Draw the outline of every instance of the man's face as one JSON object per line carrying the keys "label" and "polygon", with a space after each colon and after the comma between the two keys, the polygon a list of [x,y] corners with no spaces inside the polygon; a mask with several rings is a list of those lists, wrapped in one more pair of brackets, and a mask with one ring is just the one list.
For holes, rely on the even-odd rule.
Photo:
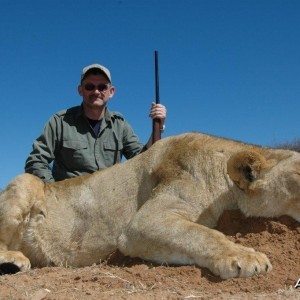
{"label": "man's face", "polygon": [[91,109],[103,108],[107,103],[110,98],[114,96],[115,89],[110,83],[106,76],[101,74],[91,74],[86,77],[78,87],[78,91],[79,95],[83,97],[83,105],[88,108]]}

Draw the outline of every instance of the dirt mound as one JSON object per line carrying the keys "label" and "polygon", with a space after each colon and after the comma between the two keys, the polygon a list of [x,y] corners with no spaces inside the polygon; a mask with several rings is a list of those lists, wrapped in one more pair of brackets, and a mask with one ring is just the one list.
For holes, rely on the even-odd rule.
{"label": "dirt mound", "polygon": [[240,213],[236,211],[227,211],[221,216],[217,229],[225,233],[231,241],[252,247],[266,254],[273,264],[273,271],[267,275],[249,278],[222,280],[214,275],[206,269],[193,266],[179,266],[157,265],[137,259],[125,257],[118,253],[113,253],[108,260],[89,267],[75,269],[51,267],[39,269],[34,269],[29,272],[0,276],[0,299],[29,299],[33,300],[50,299],[229,299],[300,299],[300,288],[294,287],[300,276],[300,224],[289,217],[284,216],[276,219],[254,218],[246,218]]}

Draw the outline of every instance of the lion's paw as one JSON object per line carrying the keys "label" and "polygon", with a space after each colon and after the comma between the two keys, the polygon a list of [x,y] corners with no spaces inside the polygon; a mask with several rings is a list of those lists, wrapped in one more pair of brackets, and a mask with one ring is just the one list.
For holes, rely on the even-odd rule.
{"label": "lion's paw", "polygon": [[17,251],[0,251],[0,273],[3,274],[7,274],[16,273],[20,271],[22,272],[30,270],[31,266],[29,259],[22,254],[21,252]]}
{"label": "lion's paw", "polygon": [[272,266],[269,260],[266,255],[260,252],[257,252],[250,248],[241,247],[240,249],[232,251],[225,251],[221,258],[216,260],[213,264],[213,271],[223,279],[226,279],[234,277],[250,277],[255,275],[264,274],[272,270]]}

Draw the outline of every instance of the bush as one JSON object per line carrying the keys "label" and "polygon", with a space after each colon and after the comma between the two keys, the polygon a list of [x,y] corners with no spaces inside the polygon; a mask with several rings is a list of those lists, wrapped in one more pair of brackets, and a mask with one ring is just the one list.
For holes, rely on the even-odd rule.
{"label": "bush", "polygon": [[300,138],[298,138],[293,141],[279,144],[275,146],[276,148],[292,150],[295,151],[300,152]]}

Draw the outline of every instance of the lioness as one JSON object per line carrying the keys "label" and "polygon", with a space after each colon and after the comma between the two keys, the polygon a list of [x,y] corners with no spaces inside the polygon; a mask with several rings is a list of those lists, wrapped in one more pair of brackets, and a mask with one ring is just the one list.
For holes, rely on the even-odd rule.
{"label": "lioness", "polygon": [[163,139],[156,143],[146,152],[126,162],[93,174],[50,184],[46,184],[35,176],[24,174],[17,176],[0,195],[0,264],[12,264],[22,271],[30,270],[31,265],[40,267],[49,265],[78,267],[90,265],[104,259],[118,248],[125,255],[161,263],[180,264],[193,264],[208,268],[215,274],[224,279],[232,277],[245,277],[269,272],[273,268],[265,254],[229,241],[223,234],[213,229],[221,213],[226,209],[239,209],[247,216],[273,217],[285,214],[291,216],[300,222],[300,154],[292,151],[266,148],[198,133],[191,133]]}

